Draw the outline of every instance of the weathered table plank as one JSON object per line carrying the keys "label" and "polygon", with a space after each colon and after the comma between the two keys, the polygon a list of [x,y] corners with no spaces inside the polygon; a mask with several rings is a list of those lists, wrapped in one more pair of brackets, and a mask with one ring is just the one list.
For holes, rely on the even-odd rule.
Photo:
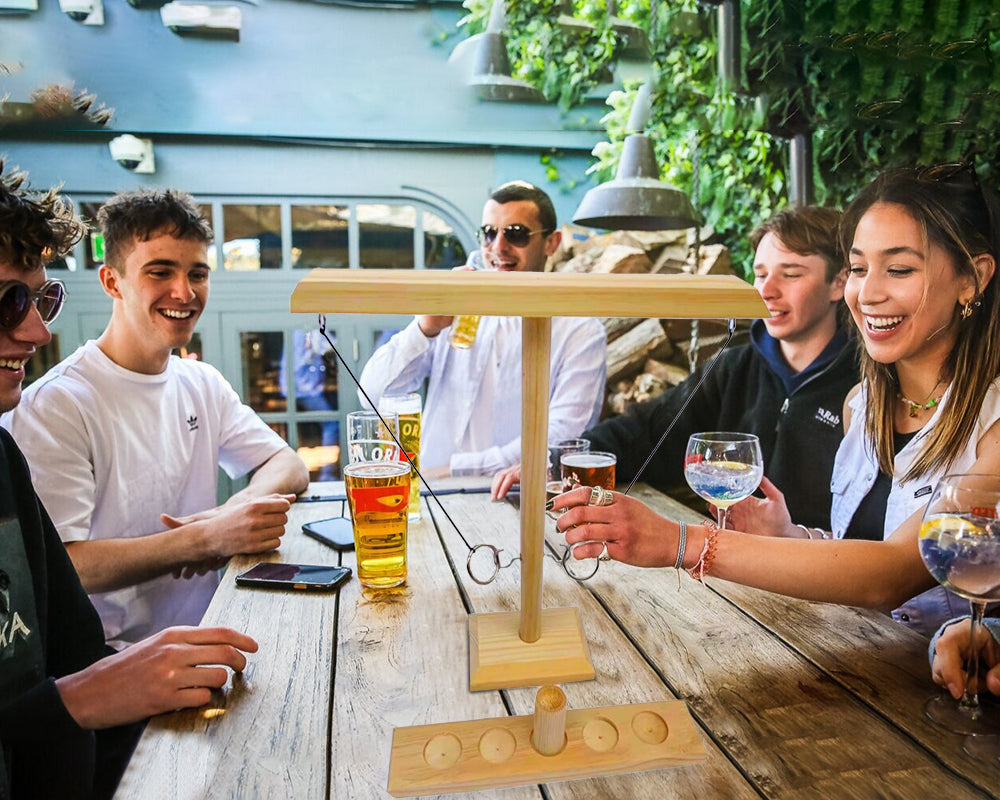
{"label": "weathered table plank", "polygon": [[116,799],[177,800],[242,797],[253,798],[324,798],[327,792],[327,735],[331,665],[333,659],[336,593],[302,592],[237,588],[233,577],[261,560],[281,560],[300,563],[337,564],[338,553],[300,534],[301,522],[340,514],[343,503],[294,504],[279,554],[233,558],[202,622],[202,626],[224,625],[244,632],[259,642],[259,653],[249,656],[246,672],[233,678],[220,695],[217,707],[163,715],[151,720],[116,794]]}
{"label": "weathered table plank", "polygon": [[[931,680],[927,659],[927,639],[902,625],[892,623],[890,618],[861,609],[793,599],[711,578],[707,583],[717,592],[820,667],[834,681],[850,689],[862,702],[886,716],[944,763],[995,797],[1000,790],[1000,769],[970,757],[962,749],[963,737],[928,722],[923,710],[924,700],[938,690]],[[656,510],[672,518],[698,522],[702,517],[679,502],[646,486],[637,486],[637,496]]]}
{"label": "weathered table plank", "polygon": [[[431,521],[425,511],[424,520],[411,524],[408,539],[408,580],[404,587],[376,592],[363,589],[355,579],[342,588],[335,683],[332,749],[332,797],[355,800],[390,797],[386,791],[393,727],[508,716],[498,691],[471,694],[468,690],[466,611]],[[530,787],[474,793],[476,798],[503,800],[539,799],[538,787]],[[354,553],[345,553],[344,564],[354,565]]]}
{"label": "weathered table plank", "polygon": [[[562,684],[570,709],[674,699],[670,691],[589,594],[571,579],[553,559],[544,559],[543,607],[579,607],[597,676],[595,681]],[[548,793],[555,800],[574,798],[624,798],[658,800],[671,797],[740,800],[759,797],[721,751],[703,736],[709,757],[705,764],[546,785]],[[472,544],[487,542],[505,548],[502,562],[519,551],[519,513],[508,504],[491,504],[486,496],[458,495],[441,498],[454,520]],[[470,580],[465,569],[467,550],[436,507],[431,511],[455,564],[464,589],[475,612],[516,611],[520,600],[518,567],[501,570],[495,583],[483,587]],[[533,710],[535,689],[507,690],[515,714],[529,714]],[[460,665],[467,677],[467,664]]]}
{"label": "weathered table plank", "polygon": [[[933,691],[926,659],[926,640],[883,615],[859,609],[795,600],[717,580],[710,580],[711,592],[683,575],[681,592],[676,592],[676,577],[671,570],[636,570],[620,565],[614,569],[629,571],[627,579],[611,580],[609,571],[600,575],[590,585],[657,664],[687,663],[677,674],[697,675],[708,662],[715,666],[715,690],[748,700],[747,686],[759,691],[768,715],[755,718],[746,711],[747,725],[741,740],[754,743],[745,754],[754,760],[774,751],[777,743],[767,738],[752,740],[754,726],[769,719],[781,722],[774,733],[790,747],[805,744],[803,769],[829,788],[832,782],[814,767],[818,748],[830,753],[828,768],[845,777],[842,792],[831,797],[867,796],[859,787],[857,795],[846,792],[860,765],[893,776],[893,788],[882,790],[879,796],[909,798],[926,785],[924,762],[946,764],[934,782],[949,798],[994,796],[1000,783],[1000,772],[962,753],[961,738],[930,723],[922,713],[923,700]],[[672,518],[698,522],[700,515],[648,487],[637,487],[636,496]],[[700,714],[708,715],[712,687],[694,678],[681,692],[694,701]],[[736,609],[759,623],[756,632],[751,628],[737,641],[729,624]],[[804,730],[796,726],[796,714],[782,703],[793,703],[796,693],[805,699]],[[854,705],[837,702],[838,686],[848,691],[858,706],[874,709],[876,714],[860,714]],[[740,757],[750,772],[776,778]],[[792,653],[804,656],[816,669],[800,666]],[[963,781],[972,781],[983,793],[970,790]],[[709,726],[719,731],[716,721],[706,715]],[[782,758],[782,764],[793,766],[796,761]],[[773,648],[779,642],[788,656]],[[881,718],[891,720],[891,729]]]}

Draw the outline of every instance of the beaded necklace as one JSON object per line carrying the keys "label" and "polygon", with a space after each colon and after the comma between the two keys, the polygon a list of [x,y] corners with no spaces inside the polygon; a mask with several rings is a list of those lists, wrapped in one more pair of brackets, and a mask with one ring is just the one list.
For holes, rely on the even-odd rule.
{"label": "beaded necklace", "polygon": [[908,416],[912,418],[917,416],[920,411],[927,411],[937,406],[941,401],[943,394],[935,398],[931,397],[936,389],[941,385],[942,381],[939,380],[932,389],[928,399],[922,403],[915,402],[907,398],[898,392],[897,395],[898,399],[904,403],[907,408]]}

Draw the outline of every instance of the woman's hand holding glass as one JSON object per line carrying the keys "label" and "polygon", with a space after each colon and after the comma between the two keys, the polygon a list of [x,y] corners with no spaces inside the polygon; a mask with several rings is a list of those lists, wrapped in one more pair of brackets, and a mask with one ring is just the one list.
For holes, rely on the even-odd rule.
{"label": "woman's hand holding glass", "polygon": [[759,484],[763,474],[763,465],[759,439],[756,435],[737,432],[705,432],[691,435],[688,442],[684,465],[684,476],[693,491],[717,508],[719,529],[727,528],[727,508],[753,494]]}
{"label": "woman's hand holding glass", "polygon": [[557,530],[565,534],[567,544],[572,546],[582,542],[593,542],[572,548],[575,559],[598,558],[605,542],[612,559],[637,566],[650,567],[673,566],[677,554],[678,525],[656,513],[640,501],[617,492],[613,492],[613,503],[603,506],[588,505],[591,495],[591,487],[580,487],[553,498],[552,511],[565,511],[556,523]]}
{"label": "woman's hand holding glass", "polygon": [[[957,701],[962,697],[966,678],[965,666],[970,654],[970,626],[967,620],[960,620],[946,627],[935,644],[935,650],[932,665],[932,675],[935,682],[946,688]],[[984,679],[982,675],[974,688],[977,692],[985,689],[995,695],[1000,695],[1000,644],[985,626],[979,628],[976,642],[981,662],[990,669]]]}
{"label": "woman's hand holding glass", "polygon": [[939,696],[931,698],[925,707],[929,717],[950,730],[962,733],[994,733],[1000,731],[1000,720],[984,713],[978,701],[979,646],[982,641],[982,619],[987,605],[1000,599],[1000,475],[971,473],[947,475],[939,482],[925,510],[919,536],[920,554],[934,579],[947,588],[970,601],[972,613],[966,645],[967,656],[966,685],[958,702]]}
{"label": "woman's hand holding glass", "polygon": [[[727,520],[727,527],[732,530],[742,531],[758,535],[776,537],[801,535],[800,530],[791,520],[783,494],[768,478],[762,477],[759,487],[766,497],[762,499],[751,496],[735,504],[728,509]],[[709,504],[710,512],[716,516],[719,510],[716,506]]]}

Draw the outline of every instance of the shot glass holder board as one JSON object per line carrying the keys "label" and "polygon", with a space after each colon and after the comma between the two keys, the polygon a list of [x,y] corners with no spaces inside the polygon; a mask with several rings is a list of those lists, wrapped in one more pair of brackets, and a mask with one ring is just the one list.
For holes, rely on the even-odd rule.
{"label": "shot glass holder board", "polygon": [[[755,288],[734,276],[650,275],[607,275],[521,272],[365,270],[314,270],[299,282],[292,294],[289,308],[296,313],[354,313],[507,316],[522,317],[521,611],[469,615],[471,692],[587,680],[595,676],[578,608],[541,609],[550,357],[551,317],[761,318],[769,315]],[[676,734],[677,722],[665,722],[670,733],[656,745],[661,754],[653,759],[639,745],[627,746],[624,742],[643,740],[620,735],[642,711],[625,705],[633,717],[610,723],[618,733],[617,745],[597,759],[578,757],[568,743],[562,754],[542,757],[519,745],[507,761],[477,764],[471,737],[502,728],[518,741],[518,717],[395,729],[390,774],[391,791],[394,796],[461,791],[614,773],[691,762],[689,740]],[[611,708],[567,712],[574,719],[618,720]],[[439,758],[428,747],[431,740],[452,748]],[[644,709],[666,721],[660,703]],[[455,741],[462,745],[457,760],[448,765]],[[683,702],[669,702],[680,707],[700,746]],[[481,767],[482,783],[468,775]],[[422,776],[428,769],[434,780]]]}

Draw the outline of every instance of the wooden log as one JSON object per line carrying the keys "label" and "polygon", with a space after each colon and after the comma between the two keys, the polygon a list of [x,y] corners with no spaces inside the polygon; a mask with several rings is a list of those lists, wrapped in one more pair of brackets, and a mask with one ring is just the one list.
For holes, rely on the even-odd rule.
{"label": "wooden log", "polygon": [[532,745],[540,755],[550,756],[558,754],[565,747],[566,725],[566,696],[559,687],[554,685],[546,685],[539,688],[535,701],[534,724],[531,739]]}
{"label": "wooden log", "polygon": [[680,273],[686,271],[689,255],[689,248],[685,245],[677,246],[671,245],[663,248],[659,253],[654,261],[650,271],[654,274],[667,273]]}
{"label": "wooden log", "polygon": [[665,382],[668,386],[673,386],[682,382],[688,377],[689,373],[687,369],[678,366],[674,364],[651,358],[646,361],[643,368],[643,372],[653,375]]}
{"label": "wooden log", "polygon": [[615,244],[607,247],[593,263],[590,272],[597,274],[641,274],[650,272],[652,264],[645,252],[641,248]]}
{"label": "wooden log", "polygon": [[607,377],[609,383],[634,375],[639,371],[647,358],[659,347],[669,340],[658,320],[649,319],[642,322],[609,344],[607,350]]}
{"label": "wooden log", "polygon": [[697,275],[720,274],[728,275],[733,274],[731,259],[728,248],[721,244],[702,246],[700,250],[700,262],[695,271]]}
{"label": "wooden log", "polygon": [[613,341],[625,333],[638,325],[643,320],[636,318],[608,317],[610,318],[603,318],[601,321],[605,328],[606,337],[608,342]]}

